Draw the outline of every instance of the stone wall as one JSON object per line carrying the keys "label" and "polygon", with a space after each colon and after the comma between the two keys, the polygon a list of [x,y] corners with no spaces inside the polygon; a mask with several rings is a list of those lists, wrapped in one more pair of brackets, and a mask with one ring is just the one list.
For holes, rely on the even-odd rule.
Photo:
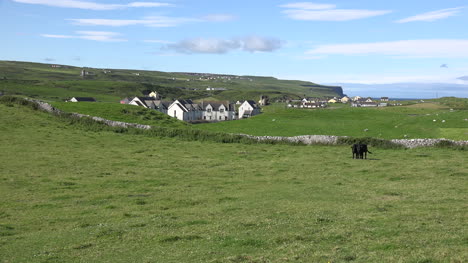
{"label": "stone wall", "polygon": [[428,147],[434,146],[439,143],[443,141],[447,141],[459,146],[468,146],[468,141],[457,141],[445,139],[441,138],[443,139],[395,139],[391,140],[391,142],[405,146],[407,148]]}
{"label": "stone wall", "polygon": [[[303,143],[308,145],[315,144],[336,145],[340,136],[318,135],[306,135],[290,137],[272,136],[255,136],[243,134],[240,135],[260,141],[272,140],[281,141],[287,141],[297,143]],[[392,139],[391,142],[402,145],[407,148],[426,147],[431,147],[443,141],[448,141],[456,145],[463,146],[468,146],[468,141],[458,141],[443,139]],[[76,113],[72,113],[72,115],[80,118],[84,117],[88,117],[98,122],[103,123],[109,126],[116,127],[129,128],[129,127],[148,130],[152,128],[150,125],[146,125],[108,120],[103,118]],[[41,110],[54,114],[59,115],[63,113],[49,104],[41,101],[29,99],[29,101],[35,102]]]}

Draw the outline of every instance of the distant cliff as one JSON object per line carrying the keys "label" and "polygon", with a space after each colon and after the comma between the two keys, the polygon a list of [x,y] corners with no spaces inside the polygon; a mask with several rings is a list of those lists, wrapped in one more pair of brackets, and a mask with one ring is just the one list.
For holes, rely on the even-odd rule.
{"label": "distant cliff", "polygon": [[338,94],[339,94],[339,96],[343,97],[344,95],[343,90],[341,86],[329,86],[330,89],[334,92]]}

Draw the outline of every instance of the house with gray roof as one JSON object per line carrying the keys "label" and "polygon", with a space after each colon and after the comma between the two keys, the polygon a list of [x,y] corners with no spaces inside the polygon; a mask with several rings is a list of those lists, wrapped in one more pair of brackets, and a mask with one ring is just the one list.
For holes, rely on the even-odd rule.
{"label": "house with gray roof", "polygon": [[202,107],[203,111],[202,118],[203,120],[212,121],[218,121],[235,120],[236,116],[235,105],[231,103],[227,102],[202,102]]}
{"label": "house with gray roof", "polygon": [[96,102],[96,100],[92,97],[72,97],[72,98],[67,101],[69,102]]}
{"label": "house with gray roof", "polygon": [[261,109],[254,100],[245,100],[239,107],[238,113],[238,118],[240,119],[244,118],[248,118],[252,116],[257,115],[261,113]]}

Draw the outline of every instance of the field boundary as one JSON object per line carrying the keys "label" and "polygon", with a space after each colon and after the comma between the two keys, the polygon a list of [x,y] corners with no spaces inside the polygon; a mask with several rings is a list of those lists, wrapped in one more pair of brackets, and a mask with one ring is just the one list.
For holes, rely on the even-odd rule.
{"label": "field boundary", "polygon": [[[245,143],[250,144],[254,143],[277,144],[306,145],[343,145],[357,143],[366,143],[372,146],[387,148],[406,148],[429,147],[461,147],[463,148],[468,146],[468,141],[458,141],[441,138],[437,139],[397,139],[387,140],[372,138],[355,138],[347,136],[317,135],[305,135],[289,137],[275,136],[256,136],[245,134],[217,133],[198,130],[187,130],[192,132],[192,134],[188,134],[180,129],[158,127],[147,125],[108,120],[100,117],[76,113],[70,113],[64,112],[54,107],[50,104],[36,99],[22,98],[7,96],[3,96],[0,102],[6,104],[9,102],[15,102],[21,105],[26,105],[32,103],[34,109],[41,110],[59,116],[68,116],[72,118],[85,119],[111,127],[116,128],[144,130],[148,131],[152,135],[166,137],[182,137],[187,139],[207,141],[213,141],[225,143]],[[210,135],[219,137],[212,140],[208,139]]]}

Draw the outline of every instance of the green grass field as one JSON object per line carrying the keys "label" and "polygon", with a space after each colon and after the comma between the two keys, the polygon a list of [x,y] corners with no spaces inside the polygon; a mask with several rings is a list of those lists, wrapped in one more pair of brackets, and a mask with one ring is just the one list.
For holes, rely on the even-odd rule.
{"label": "green grass field", "polygon": [[442,138],[458,140],[468,140],[468,121],[464,120],[468,117],[468,109],[452,110],[442,105],[431,103],[425,103],[407,106],[376,108],[365,108],[337,107],[322,109],[288,109],[282,104],[276,104],[264,108],[264,113],[251,118],[236,121],[197,125],[196,128],[217,131],[258,135],[286,136],[309,135],[335,135],[339,136],[372,137],[385,139],[416,138]]}
{"label": "green grass field", "polygon": [[105,103],[83,102],[79,103],[63,102],[55,102],[51,104],[60,110],[71,113],[79,113],[88,115],[101,117],[110,120],[132,123],[136,123],[155,126],[178,128],[190,127],[191,126],[187,123],[171,117],[158,111],[132,105],[125,105],[114,103]]}
{"label": "green grass field", "polygon": [[92,132],[81,126],[68,124],[50,115],[19,106],[0,105],[0,199],[0,262],[412,262],[464,262],[468,261],[467,242],[467,152],[447,149],[383,150],[374,148],[370,160],[352,160],[349,147],[223,144],[185,141],[108,132]]}

